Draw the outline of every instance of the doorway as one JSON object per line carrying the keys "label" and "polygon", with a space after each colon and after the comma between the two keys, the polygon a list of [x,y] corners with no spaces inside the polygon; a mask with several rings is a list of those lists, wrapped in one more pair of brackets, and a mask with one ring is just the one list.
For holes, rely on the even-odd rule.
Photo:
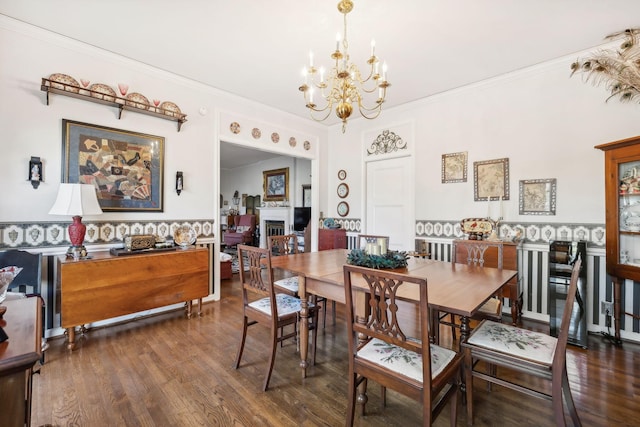
{"label": "doorway", "polygon": [[365,226],[366,224],[366,234],[389,235],[389,249],[404,251],[413,250],[415,245],[413,241],[415,220],[414,181],[414,174],[413,157],[408,156],[366,162],[365,166],[366,170],[366,198],[365,202],[366,210]]}

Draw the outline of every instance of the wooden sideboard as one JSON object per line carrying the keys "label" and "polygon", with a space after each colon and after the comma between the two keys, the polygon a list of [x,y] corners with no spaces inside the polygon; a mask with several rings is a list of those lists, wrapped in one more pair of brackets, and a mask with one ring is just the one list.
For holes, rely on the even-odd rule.
{"label": "wooden sideboard", "polygon": [[[519,243],[498,241],[457,239],[453,241],[452,258],[452,262],[471,264],[502,269],[518,270],[518,253]],[[520,280],[519,275],[508,282],[502,293],[503,297],[509,298],[511,305],[512,324],[515,325],[519,322],[522,310],[522,292],[520,288]]]}
{"label": "wooden sideboard", "polygon": [[93,322],[182,302],[186,302],[187,318],[191,317],[192,300],[198,299],[198,315],[200,314],[202,298],[209,295],[209,256],[207,248],[191,248],[165,252],[150,252],[116,257],[108,252],[90,252],[91,259],[75,261],[62,256],[57,259],[57,273],[56,282],[61,295],[61,326],[67,329],[68,337],[68,349],[72,350],[75,346],[75,327]]}
{"label": "wooden sideboard", "polygon": [[339,249],[347,249],[346,229],[318,229],[318,250],[320,251],[324,250]]}
{"label": "wooden sideboard", "polygon": [[41,357],[42,327],[42,300],[38,297],[31,297],[4,301],[7,311],[0,321],[0,325],[9,337],[7,341],[0,343],[0,425],[8,427],[21,427],[31,425],[32,379],[34,365]]}

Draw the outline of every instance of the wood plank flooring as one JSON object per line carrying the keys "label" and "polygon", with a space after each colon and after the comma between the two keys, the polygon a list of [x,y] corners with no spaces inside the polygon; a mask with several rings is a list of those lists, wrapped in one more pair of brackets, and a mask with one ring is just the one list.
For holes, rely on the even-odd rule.
{"label": "wood plank flooring", "polygon": [[[307,379],[301,378],[295,342],[290,341],[278,350],[269,391],[260,392],[268,357],[268,330],[260,325],[250,329],[241,366],[237,371],[232,368],[241,331],[241,295],[236,273],[234,279],[223,281],[222,301],[205,303],[202,317],[188,320],[178,311],[133,321],[125,324],[92,330],[78,339],[78,348],[72,353],[67,352],[63,338],[51,340],[45,363],[33,381],[32,425],[99,427],[104,426],[342,426],[345,421],[347,377],[347,347],[343,313],[338,304],[338,321],[334,327],[330,320],[318,339],[317,365],[309,369]],[[637,426],[640,415],[640,345],[625,343],[622,348],[613,347],[598,336],[591,335],[588,350],[569,346],[568,365],[571,386],[578,411],[584,426]],[[476,380],[474,384],[475,426],[545,426],[553,424],[551,403],[494,386],[493,391],[487,392],[485,382]],[[365,418],[356,416],[356,426],[415,426],[422,424],[421,407],[415,402],[389,390],[386,409],[380,409],[379,387],[372,383],[369,388],[369,402]],[[450,425],[446,409],[435,422],[436,427]],[[458,426],[466,426],[465,406],[459,404]],[[448,328],[442,327],[443,344],[452,344]],[[526,324],[533,328],[544,329],[545,325]]]}

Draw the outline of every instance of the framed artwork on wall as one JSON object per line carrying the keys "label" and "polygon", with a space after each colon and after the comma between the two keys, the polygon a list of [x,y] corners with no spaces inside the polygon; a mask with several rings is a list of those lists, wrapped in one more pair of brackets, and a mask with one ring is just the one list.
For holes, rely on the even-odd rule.
{"label": "framed artwork on wall", "polygon": [[305,207],[311,207],[312,194],[311,189],[311,185],[309,184],[304,184],[306,185],[302,185],[302,195],[303,193],[302,202],[302,206]]}
{"label": "framed artwork on wall", "polygon": [[163,211],[163,185],[164,137],[106,127],[63,119],[62,133],[63,151],[62,182],[89,184],[94,185],[97,190],[98,201],[103,211]]}
{"label": "framed artwork on wall", "polygon": [[509,200],[509,159],[506,158],[474,162],[474,201],[500,200]]}
{"label": "framed artwork on wall", "polygon": [[519,180],[519,211],[520,215],[555,215],[556,209],[556,179],[535,179],[531,180]]}
{"label": "framed artwork on wall", "polygon": [[442,154],[442,183],[450,183],[467,182],[467,152],[460,152],[456,153]]}
{"label": "framed artwork on wall", "polygon": [[284,201],[289,199],[288,189],[289,185],[289,167],[273,170],[263,171],[263,181],[264,201]]}

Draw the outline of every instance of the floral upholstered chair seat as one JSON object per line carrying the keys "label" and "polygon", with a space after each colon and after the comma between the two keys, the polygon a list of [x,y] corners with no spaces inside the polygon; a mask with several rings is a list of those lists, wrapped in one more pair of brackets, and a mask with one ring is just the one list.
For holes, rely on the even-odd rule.
{"label": "floral upholstered chair seat", "polygon": [[[357,352],[357,357],[367,360],[371,362],[385,367],[404,376],[423,382],[422,361],[422,356],[417,353],[395,345],[387,343],[374,337]],[[432,378],[436,378],[439,374],[457,354],[453,351],[434,344],[430,344],[431,358],[431,370]]]}
{"label": "floral upholstered chair seat", "polygon": [[468,341],[471,344],[527,359],[544,364],[551,365],[557,344],[557,338],[544,334],[501,323],[485,320],[474,330]]}
{"label": "floral upholstered chair seat", "polygon": [[[279,294],[275,294],[278,314],[280,317],[299,312],[301,309],[301,303],[300,299],[286,294]],[[271,314],[271,302],[269,297],[265,297],[248,304],[249,306],[266,314]],[[313,304],[309,303],[309,308],[313,308]]]}
{"label": "floral upholstered chair seat", "polygon": [[287,290],[297,295],[299,288],[298,276],[292,276],[294,277],[289,277],[278,280],[274,282],[274,286],[275,285],[282,288]]}

